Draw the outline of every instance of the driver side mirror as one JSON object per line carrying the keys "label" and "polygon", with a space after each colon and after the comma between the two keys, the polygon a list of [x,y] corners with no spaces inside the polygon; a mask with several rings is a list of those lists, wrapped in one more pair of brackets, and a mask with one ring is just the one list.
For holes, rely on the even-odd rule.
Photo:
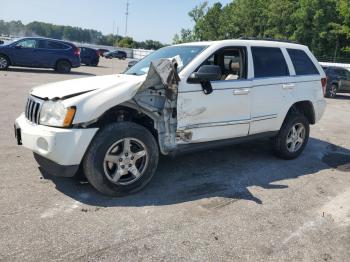
{"label": "driver side mirror", "polygon": [[187,82],[192,84],[196,84],[200,83],[202,87],[203,91],[206,95],[211,94],[213,91],[211,83],[211,81],[216,81],[221,80],[222,76],[222,72],[220,67],[216,65],[204,65],[199,68],[197,72],[192,73],[190,77],[188,78]]}
{"label": "driver side mirror", "polygon": [[22,49],[22,46],[18,45],[15,45],[14,48],[17,49]]}
{"label": "driver side mirror", "polygon": [[192,73],[190,77],[188,79],[188,83],[200,83],[205,82],[216,81],[221,80],[222,74],[221,69],[219,66],[215,65],[204,65],[200,67],[197,72]]}

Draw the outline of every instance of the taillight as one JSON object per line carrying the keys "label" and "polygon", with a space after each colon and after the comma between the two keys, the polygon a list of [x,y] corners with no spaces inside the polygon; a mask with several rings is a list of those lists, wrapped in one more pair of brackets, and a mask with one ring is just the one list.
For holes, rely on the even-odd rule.
{"label": "taillight", "polygon": [[80,49],[79,48],[75,48],[74,53],[75,56],[80,56]]}
{"label": "taillight", "polygon": [[323,92],[324,96],[326,93],[327,79],[328,78],[322,78],[321,81]]}

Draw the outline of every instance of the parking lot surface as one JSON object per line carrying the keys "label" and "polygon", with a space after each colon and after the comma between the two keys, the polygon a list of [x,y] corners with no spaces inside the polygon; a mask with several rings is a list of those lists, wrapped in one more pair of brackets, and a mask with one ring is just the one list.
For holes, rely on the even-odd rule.
{"label": "parking lot surface", "polygon": [[14,68],[0,73],[0,221],[0,261],[214,261],[350,261],[350,96],[342,95],[327,101],[328,106],[322,121],[311,129],[311,138],[305,151],[299,159],[291,161],[280,160],[272,155],[268,141],[261,141],[170,158],[163,157],[152,183],[140,193],[122,198],[108,198],[97,193],[88,184],[72,179],[50,177],[39,169],[30,151],[16,145],[13,129],[14,120],[23,111],[28,92],[37,85],[68,79],[123,72],[128,61],[103,60],[98,68],[82,67],[65,76],[49,70]]}

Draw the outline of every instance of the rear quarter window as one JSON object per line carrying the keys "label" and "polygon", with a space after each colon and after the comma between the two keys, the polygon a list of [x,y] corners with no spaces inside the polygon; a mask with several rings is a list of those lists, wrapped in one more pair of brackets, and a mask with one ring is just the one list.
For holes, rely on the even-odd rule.
{"label": "rear quarter window", "polygon": [[259,78],[260,77],[274,77],[289,76],[289,70],[286,62],[282,52],[280,48],[260,47],[252,47],[252,52],[254,64],[255,77]]}
{"label": "rear quarter window", "polygon": [[312,75],[316,74],[319,75],[319,73],[316,67],[312,61],[309,57],[303,50],[293,49],[287,49],[289,55],[292,61],[296,74],[297,75]]}

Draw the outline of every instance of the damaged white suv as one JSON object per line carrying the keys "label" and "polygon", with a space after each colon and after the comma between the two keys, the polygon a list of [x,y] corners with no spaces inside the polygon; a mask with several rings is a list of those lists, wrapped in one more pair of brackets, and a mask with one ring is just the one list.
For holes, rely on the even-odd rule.
{"label": "damaged white suv", "polygon": [[25,111],[15,122],[15,131],[18,143],[33,151],[36,160],[43,169],[54,175],[69,177],[81,170],[91,184],[100,192],[114,196],[120,196],[138,191],[150,181],[156,170],[160,153],[166,155],[230,144],[263,137],[272,138],[274,151],[283,159],[293,159],[300,155],[309,140],[309,124],[314,124],[322,117],[326,105],[322,94],[326,84],[325,74],[315,58],[306,46],[282,42],[247,40],[224,40],[226,41],[192,43],[166,47],[153,53],[139,62],[123,74],[85,78],[50,84],[33,89],[28,99]]}

